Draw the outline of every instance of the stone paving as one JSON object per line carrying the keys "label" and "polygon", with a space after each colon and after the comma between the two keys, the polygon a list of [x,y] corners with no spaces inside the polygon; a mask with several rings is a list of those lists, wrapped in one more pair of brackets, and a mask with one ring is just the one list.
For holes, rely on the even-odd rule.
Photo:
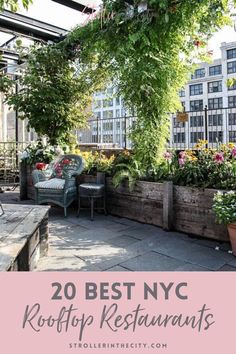
{"label": "stone paving", "polygon": [[[52,207],[49,220],[50,234],[50,248],[48,257],[41,258],[35,271],[236,271],[236,257],[228,253],[230,247],[228,243],[219,243],[214,241],[195,238],[176,232],[165,232],[160,228],[117,217],[95,214],[95,221],[90,221],[89,214],[85,210],[78,219],[74,208],[70,208],[68,217],[64,218],[62,208]],[[14,203],[19,202],[18,193],[6,193],[0,195],[1,201]]]}

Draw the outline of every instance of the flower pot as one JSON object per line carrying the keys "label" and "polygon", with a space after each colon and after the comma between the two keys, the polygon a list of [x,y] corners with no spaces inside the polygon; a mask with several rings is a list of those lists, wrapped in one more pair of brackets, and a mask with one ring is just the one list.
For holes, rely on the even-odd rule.
{"label": "flower pot", "polygon": [[230,239],[233,253],[236,257],[236,222],[231,224],[230,224],[227,226]]}

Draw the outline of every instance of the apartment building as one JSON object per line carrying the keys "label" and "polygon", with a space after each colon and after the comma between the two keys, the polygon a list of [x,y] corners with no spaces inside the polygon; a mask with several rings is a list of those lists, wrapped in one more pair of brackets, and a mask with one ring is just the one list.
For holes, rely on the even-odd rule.
{"label": "apartment building", "polygon": [[[221,58],[215,60],[210,63],[200,63],[194,74],[192,74],[190,79],[185,88],[180,91],[180,99],[184,109],[188,115],[188,120],[185,122],[179,122],[176,114],[171,114],[170,138],[169,143],[170,147],[180,149],[193,147],[199,139],[203,139],[208,140],[210,146],[215,146],[220,142],[236,142],[236,79],[236,61],[236,42],[221,44]],[[78,141],[85,142],[113,143],[123,147],[131,147],[131,142],[127,137],[127,133],[135,120],[131,113],[125,109],[123,100],[117,95],[116,88],[109,87],[106,91],[97,93],[94,97],[93,109],[94,115],[93,121],[90,122],[90,131],[78,133]]]}

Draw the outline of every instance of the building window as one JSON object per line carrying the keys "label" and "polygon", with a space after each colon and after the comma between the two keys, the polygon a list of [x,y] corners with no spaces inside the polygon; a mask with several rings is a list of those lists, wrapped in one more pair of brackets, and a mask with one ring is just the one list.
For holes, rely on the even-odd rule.
{"label": "building window", "polygon": [[222,73],[222,65],[218,65],[210,67],[209,68],[209,76],[221,75]]}
{"label": "building window", "polygon": [[209,115],[208,118],[208,122],[209,126],[222,126],[223,124],[223,115],[221,114],[212,114],[214,115]]}
{"label": "building window", "polygon": [[208,99],[208,108],[211,109],[219,109],[223,107],[223,100],[221,96],[220,98],[216,98]]}
{"label": "building window", "polygon": [[107,91],[107,95],[113,95],[113,88],[108,88]]}
{"label": "building window", "polygon": [[202,111],[203,109],[203,100],[192,100],[194,101],[190,101],[190,111]]}
{"label": "building window", "polygon": [[184,128],[185,127],[185,123],[183,122],[178,122],[176,117],[173,117],[173,128]]}
{"label": "building window", "polygon": [[102,102],[101,100],[95,100],[94,105],[94,109],[96,109],[101,108]]}
{"label": "building window", "polygon": [[196,84],[194,85],[190,85],[190,96],[203,94],[203,84]]}
{"label": "building window", "polygon": [[103,106],[104,108],[108,107],[112,107],[113,105],[113,99],[104,99],[103,102]]}
{"label": "building window", "polygon": [[202,132],[191,132],[190,139],[192,144],[193,143],[197,143],[199,139],[200,140],[203,140],[204,138],[204,133]]}
{"label": "building window", "polygon": [[95,119],[101,119],[101,112],[94,112],[94,115]]}
{"label": "building window", "polygon": [[228,61],[230,59],[236,58],[236,48],[228,50],[227,51],[227,57]]}
{"label": "building window", "polygon": [[201,69],[196,69],[194,74],[192,76],[191,74],[191,79],[194,79],[201,78],[205,77],[205,68],[199,68]]}
{"label": "building window", "polygon": [[121,101],[120,97],[116,97],[116,105],[120,106],[118,105],[120,105],[120,101]]}
{"label": "building window", "polygon": [[208,85],[208,93],[221,92],[222,92],[222,81],[215,81],[213,82],[209,82]]}
{"label": "building window", "polygon": [[181,89],[179,92],[179,97],[185,97],[185,89]]}
{"label": "building window", "polygon": [[236,106],[236,96],[229,96],[228,99],[228,107],[233,108],[235,108]]}
{"label": "building window", "polygon": [[234,80],[232,85],[228,86],[228,91],[231,91],[236,90],[236,80]]}
{"label": "building window", "polygon": [[183,131],[182,133],[178,133],[174,134],[174,143],[185,143],[185,134]]}
{"label": "building window", "polygon": [[111,122],[104,122],[103,125],[103,129],[104,131],[108,131],[113,130],[113,123]]}
{"label": "building window", "polygon": [[229,142],[236,142],[236,131],[229,131]]}
{"label": "building window", "polygon": [[113,118],[113,111],[111,110],[107,110],[109,111],[103,111],[103,119],[108,119]]}
{"label": "building window", "polygon": [[228,62],[227,65],[227,70],[228,74],[235,73],[236,71],[236,61],[231,61],[233,62]]}
{"label": "building window", "polygon": [[202,127],[203,125],[203,117],[202,115],[200,116],[191,116],[190,119],[190,126],[193,127]]}
{"label": "building window", "polygon": [[221,131],[210,131],[209,134],[209,142],[212,143],[223,142],[223,132]]}
{"label": "building window", "polygon": [[236,113],[229,113],[229,125],[236,125]]}

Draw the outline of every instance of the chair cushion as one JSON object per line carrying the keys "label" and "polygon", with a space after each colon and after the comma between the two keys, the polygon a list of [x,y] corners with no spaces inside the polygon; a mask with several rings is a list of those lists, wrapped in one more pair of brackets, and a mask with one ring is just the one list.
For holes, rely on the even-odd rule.
{"label": "chair cushion", "polygon": [[79,192],[80,196],[99,196],[103,194],[104,192],[105,187],[104,184],[88,183],[84,183],[79,185]]}
{"label": "chair cushion", "polygon": [[36,183],[34,186],[35,188],[42,189],[53,189],[60,190],[64,189],[65,181],[64,179],[56,178],[52,178],[52,179]]}

